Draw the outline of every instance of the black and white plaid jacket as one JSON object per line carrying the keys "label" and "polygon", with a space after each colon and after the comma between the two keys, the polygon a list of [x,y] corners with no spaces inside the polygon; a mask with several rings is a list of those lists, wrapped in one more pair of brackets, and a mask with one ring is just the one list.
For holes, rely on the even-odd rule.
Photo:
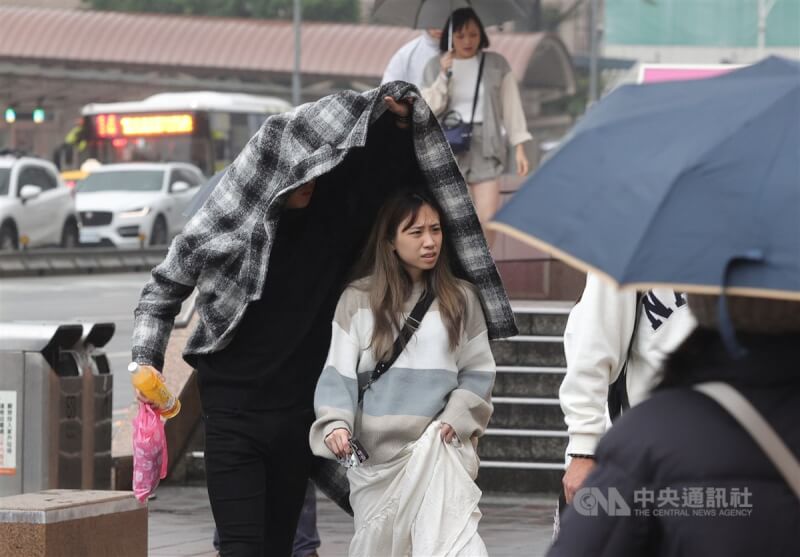
{"label": "black and white plaid jacket", "polygon": [[489,252],[464,181],[436,119],[413,85],[395,81],[362,94],[347,90],[301,106],[291,112],[270,117],[248,143],[204,205],[172,243],[164,261],[152,270],[152,278],[145,286],[135,313],[132,353],[134,361],[161,368],[168,339],[181,303],[197,288],[198,325],[186,345],[184,356],[215,352],[228,344],[249,302],[259,298],[267,272],[270,249],[275,236],[282,203],[281,196],[313,178],[323,175],[338,165],[351,149],[365,146],[371,124],[387,110],[382,97],[413,98],[413,143],[419,167],[433,195],[442,207],[457,259],[471,282],[478,288],[491,338],[514,336],[517,332],[509,302]]}

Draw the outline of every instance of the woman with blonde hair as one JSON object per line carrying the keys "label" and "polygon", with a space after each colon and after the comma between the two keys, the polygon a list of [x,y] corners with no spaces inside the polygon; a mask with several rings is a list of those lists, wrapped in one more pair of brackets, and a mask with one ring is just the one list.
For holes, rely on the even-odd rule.
{"label": "woman with blonde hair", "polygon": [[476,530],[481,515],[477,507],[481,493],[473,481],[479,468],[474,443],[485,430],[492,412],[491,395],[495,372],[483,310],[472,285],[455,277],[448,260],[442,211],[434,201],[421,193],[403,192],[390,199],[381,210],[359,267],[361,278],[350,284],[341,296],[334,317],[330,351],[315,394],[316,419],[309,434],[312,450],[320,456],[353,460],[353,446],[362,463],[349,468],[350,499],[355,515],[355,532],[349,555],[485,555],[485,548]]}

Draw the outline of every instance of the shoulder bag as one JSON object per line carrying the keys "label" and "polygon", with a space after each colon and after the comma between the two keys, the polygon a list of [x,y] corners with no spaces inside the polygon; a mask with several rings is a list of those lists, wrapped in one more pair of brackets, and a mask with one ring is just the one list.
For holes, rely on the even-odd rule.
{"label": "shoulder bag", "polygon": [[459,154],[468,151],[470,148],[473,126],[472,122],[474,119],[484,64],[485,52],[481,56],[472,107],[472,112],[469,124],[464,122],[461,116],[456,110],[451,110],[445,113],[441,119],[441,123],[446,139],[450,145],[454,154]]}

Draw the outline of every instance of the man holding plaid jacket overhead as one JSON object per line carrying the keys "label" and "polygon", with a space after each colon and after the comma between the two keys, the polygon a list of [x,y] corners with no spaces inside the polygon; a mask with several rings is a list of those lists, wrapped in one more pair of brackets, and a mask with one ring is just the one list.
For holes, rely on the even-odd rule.
{"label": "man holding plaid jacket overhead", "polygon": [[268,119],[237,158],[201,210],[173,242],[164,262],[155,268],[136,309],[132,351],[134,361],[161,370],[166,343],[182,301],[197,287],[198,324],[187,344],[183,357],[197,369],[206,430],[206,462],[209,496],[220,535],[221,555],[289,555],[311,465],[308,431],[313,418],[313,391],[328,349],[331,318],[348,273],[382,201],[396,189],[412,180],[426,182],[443,207],[456,237],[454,251],[467,277],[478,286],[492,337],[509,336],[516,332],[510,307],[484,241],[461,176],[436,121],[414,87],[396,81],[362,94],[346,91]]}

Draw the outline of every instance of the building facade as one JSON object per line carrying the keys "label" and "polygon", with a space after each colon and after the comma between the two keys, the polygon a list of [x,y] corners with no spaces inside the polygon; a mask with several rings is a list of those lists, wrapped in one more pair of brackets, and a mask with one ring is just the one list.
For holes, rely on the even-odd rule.
{"label": "building facade", "polygon": [[603,56],[635,59],[640,62],[661,63],[751,63],[771,54],[800,58],[800,0],[604,0]]}

